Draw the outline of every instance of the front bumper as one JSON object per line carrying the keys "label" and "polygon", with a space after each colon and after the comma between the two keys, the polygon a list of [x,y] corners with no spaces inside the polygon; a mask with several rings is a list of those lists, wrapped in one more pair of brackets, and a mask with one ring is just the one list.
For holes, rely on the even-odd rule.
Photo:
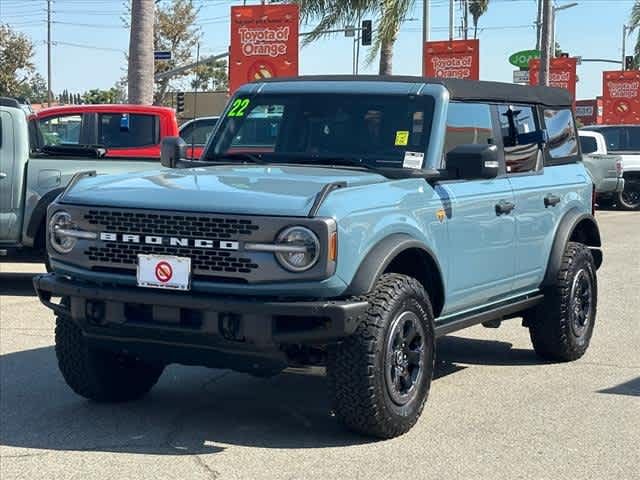
{"label": "front bumper", "polygon": [[[81,329],[86,339],[105,348],[133,352],[143,356],[152,356],[167,363],[173,362],[248,370],[265,362],[286,362],[279,348],[283,344],[321,344],[337,341],[353,333],[363,318],[368,302],[347,300],[287,301],[260,298],[222,297],[192,293],[170,292],[136,287],[98,286],[54,274],[34,276],[33,284],[41,302],[56,313],[71,318]],[[55,297],[65,298],[64,302],[56,303],[51,300]]]}

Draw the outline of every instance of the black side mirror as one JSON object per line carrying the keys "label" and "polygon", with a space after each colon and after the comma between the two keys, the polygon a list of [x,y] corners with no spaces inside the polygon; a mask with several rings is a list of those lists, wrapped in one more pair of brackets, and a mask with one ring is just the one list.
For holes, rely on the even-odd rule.
{"label": "black side mirror", "polygon": [[446,169],[453,178],[465,179],[469,180],[476,179],[488,179],[495,178],[498,174],[499,167],[497,146],[486,144],[464,144],[457,146],[446,154]]}
{"label": "black side mirror", "polygon": [[180,161],[186,158],[187,145],[183,139],[179,137],[164,137],[161,143],[161,157],[160,162],[163,167],[171,168],[175,168]]}

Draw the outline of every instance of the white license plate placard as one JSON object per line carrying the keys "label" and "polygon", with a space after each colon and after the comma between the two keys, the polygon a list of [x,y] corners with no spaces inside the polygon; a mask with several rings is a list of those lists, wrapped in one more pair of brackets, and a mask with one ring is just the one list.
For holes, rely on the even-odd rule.
{"label": "white license plate placard", "polygon": [[186,291],[190,289],[191,271],[191,259],[186,257],[181,257],[164,255],[142,254],[138,254],[137,281],[138,286],[145,287]]}

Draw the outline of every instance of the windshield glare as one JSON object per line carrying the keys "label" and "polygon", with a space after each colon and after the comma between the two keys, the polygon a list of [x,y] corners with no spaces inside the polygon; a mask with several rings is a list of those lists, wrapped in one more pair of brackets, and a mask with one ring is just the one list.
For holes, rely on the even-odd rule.
{"label": "windshield glare", "polygon": [[329,164],[342,160],[356,160],[373,166],[402,167],[406,152],[425,153],[433,109],[433,97],[378,95],[350,95],[342,94],[328,95],[305,94],[292,96],[261,95],[235,98],[210,145],[207,161],[222,160],[226,154],[249,153],[269,161],[286,161],[303,160],[307,163]]}

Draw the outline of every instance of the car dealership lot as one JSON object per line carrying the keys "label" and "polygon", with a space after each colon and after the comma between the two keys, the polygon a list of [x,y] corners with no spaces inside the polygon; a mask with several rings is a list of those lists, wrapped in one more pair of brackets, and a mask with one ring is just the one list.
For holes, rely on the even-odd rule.
{"label": "car dealership lot", "polygon": [[410,433],[390,441],[374,441],[345,432],[328,413],[325,379],[317,371],[305,376],[293,371],[267,380],[223,371],[177,366],[168,367],[156,388],[143,400],[129,404],[104,405],[88,402],[72,393],[57,370],[53,342],[53,315],[38,302],[31,290],[30,275],[41,267],[26,264],[2,265],[0,285],[0,479],[21,478],[155,478],[159,479],[360,478],[617,478],[636,478],[640,455],[640,212],[600,211],[597,215],[603,235],[605,262],[599,273],[599,311],[592,346],[583,359],[567,364],[545,364],[533,354],[526,330],[514,319],[495,331],[477,327],[439,341],[437,376],[422,418]]}

